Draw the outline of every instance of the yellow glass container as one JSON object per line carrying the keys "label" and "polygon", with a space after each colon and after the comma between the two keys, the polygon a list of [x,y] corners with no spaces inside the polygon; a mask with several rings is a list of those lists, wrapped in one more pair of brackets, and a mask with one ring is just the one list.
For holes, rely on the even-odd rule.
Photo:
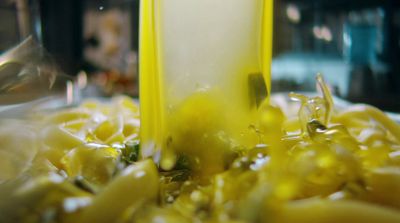
{"label": "yellow glass container", "polygon": [[[190,154],[194,151],[206,148],[218,153],[221,141],[228,142],[232,145],[245,145],[253,143],[246,133],[254,122],[256,107],[269,95],[272,32],[273,0],[142,0],[141,5],[139,58],[142,156],[160,158],[162,169],[172,169],[179,153]],[[201,160],[201,151],[194,154]]]}

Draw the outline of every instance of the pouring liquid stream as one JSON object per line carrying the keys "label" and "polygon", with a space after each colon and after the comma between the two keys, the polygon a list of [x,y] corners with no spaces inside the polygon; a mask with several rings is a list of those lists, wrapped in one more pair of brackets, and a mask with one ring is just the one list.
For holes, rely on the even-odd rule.
{"label": "pouring liquid stream", "polygon": [[[272,0],[257,0],[253,1],[231,0],[216,1],[210,0],[199,1],[193,0],[141,1],[140,55],[140,72],[141,133],[142,157],[153,156],[159,160],[162,168],[168,170],[173,168],[180,155],[189,155],[197,159],[190,162],[198,163],[203,172],[218,172],[224,168],[222,160],[229,148],[241,145],[251,145],[257,142],[256,135],[248,133],[250,127],[256,120],[257,108],[268,96],[270,88],[270,73],[272,26]],[[214,154],[214,158],[209,157],[210,151]]]}

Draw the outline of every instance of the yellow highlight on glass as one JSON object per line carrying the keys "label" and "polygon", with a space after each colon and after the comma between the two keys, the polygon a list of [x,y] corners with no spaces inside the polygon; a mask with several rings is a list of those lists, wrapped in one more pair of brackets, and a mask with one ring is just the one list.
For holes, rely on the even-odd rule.
{"label": "yellow highlight on glass", "polygon": [[[179,154],[190,154],[202,161],[202,150],[210,150],[218,156],[228,146],[248,144],[253,143],[247,133],[254,121],[257,108],[268,96],[270,88],[270,74],[272,34],[273,0],[141,0],[140,40],[139,55],[141,122],[141,137],[142,153],[143,157],[152,156],[161,158],[161,168],[172,169]],[[210,172],[219,171],[220,166],[203,163],[203,167],[211,168]]]}

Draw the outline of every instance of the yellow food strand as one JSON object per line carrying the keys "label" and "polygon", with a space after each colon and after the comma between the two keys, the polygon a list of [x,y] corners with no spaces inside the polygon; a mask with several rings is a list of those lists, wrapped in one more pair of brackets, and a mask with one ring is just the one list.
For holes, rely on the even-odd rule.
{"label": "yellow food strand", "polygon": [[345,123],[347,118],[352,119],[360,118],[365,120],[374,120],[378,122],[388,131],[396,138],[397,142],[400,142],[400,126],[386,115],[378,109],[375,108],[371,106],[365,105],[358,105],[352,107],[338,115],[336,118],[339,121],[343,120],[344,124]]}
{"label": "yellow food strand", "polygon": [[128,167],[119,175],[100,193],[94,198],[92,204],[84,210],[81,217],[77,222],[83,223],[92,222],[106,223],[111,222],[116,222],[128,207],[132,206],[134,207],[146,202],[152,201],[157,198],[158,188],[158,175],[156,166],[151,160],[145,160]]}
{"label": "yellow food strand", "polygon": [[[373,205],[355,201],[329,201],[318,199],[312,199],[310,200],[290,202],[284,206],[283,210],[278,211],[278,216],[271,222],[282,223],[290,223],[294,222],[301,223],[318,223],[322,222],[327,223],[345,222],[352,223],[362,223],[366,222],[373,223],[395,223],[400,221],[400,213],[396,211]],[[264,222],[270,222],[268,218]]]}
{"label": "yellow food strand", "polygon": [[[216,134],[212,137],[196,138],[204,132],[218,132],[219,126],[217,115],[223,107],[207,91],[191,95],[190,99],[181,104],[170,119],[168,127],[174,130],[173,138],[179,142],[178,152],[184,152],[188,161],[196,161],[191,169],[174,169],[170,171],[158,171],[151,160],[136,162],[139,171],[134,171],[129,167],[115,176],[120,151],[106,144],[103,140],[121,142],[126,141],[123,128],[129,123],[130,127],[124,132],[129,135],[138,134],[137,112],[135,104],[113,100],[111,104],[92,104],[84,117],[77,115],[76,109],[64,110],[48,119],[44,118],[47,128],[42,130],[50,148],[38,148],[34,170],[23,173],[23,177],[43,177],[46,181],[53,180],[47,194],[42,190],[42,186],[34,180],[17,189],[37,188],[10,200],[0,201],[0,210],[11,210],[7,216],[19,216],[12,211],[23,202],[34,206],[37,213],[46,213],[50,206],[66,222],[116,222],[129,222],[133,219],[162,219],[168,222],[180,221],[185,222],[375,222],[391,223],[399,221],[399,203],[400,169],[396,157],[400,148],[395,137],[397,124],[377,114],[369,108],[362,111],[358,108],[348,113],[333,114],[332,120],[337,124],[330,123],[326,126],[312,121],[307,123],[308,136],[298,135],[296,140],[289,142],[282,130],[285,118],[280,109],[265,102],[259,108],[257,131],[263,143],[256,147],[233,152],[222,134]],[[93,136],[92,141],[105,143],[92,149],[90,145],[78,146],[82,142],[76,139],[82,130],[88,138],[100,126],[109,136],[100,137]],[[62,212],[63,202],[80,194],[84,195],[82,207],[77,212],[67,213]],[[81,176],[93,186],[103,185],[93,194],[82,193],[81,189],[69,182]],[[56,191],[63,191],[64,185],[77,191],[70,196],[61,195]],[[68,178],[47,176],[49,172],[58,172],[65,170]],[[351,128],[361,129],[360,135],[351,136]],[[45,161],[47,156],[59,169]],[[0,221],[9,222],[4,217],[0,216]],[[33,216],[31,212],[26,212],[25,217]],[[9,209],[4,209],[4,204],[10,205]],[[39,214],[36,221],[43,220]],[[144,173],[149,178],[140,178]],[[4,193],[0,183],[0,194]],[[361,121],[351,122],[354,118]],[[75,130],[70,132],[68,126]],[[181,126],[187,128],[180,131]]]}

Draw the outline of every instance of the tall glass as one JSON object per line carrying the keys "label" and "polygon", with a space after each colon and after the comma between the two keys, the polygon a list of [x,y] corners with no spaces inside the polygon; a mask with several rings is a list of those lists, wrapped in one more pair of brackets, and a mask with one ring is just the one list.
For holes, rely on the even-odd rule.
{"label": "tall glass", "polygon": [[217,138],[235,145],[245,145],[253,143],[247,133],[254,121],[257,107],[267,97],[270,87],[270,76],[273,0],[141,0],[141,9],[139,59],[141,119],[141,140],[143,156],[157,156],[161,150],[161,166],[165,169],[173,168],[179,153],[191,153],[189,147],[196,151],[198,146],[211,147],[216,144]]}

